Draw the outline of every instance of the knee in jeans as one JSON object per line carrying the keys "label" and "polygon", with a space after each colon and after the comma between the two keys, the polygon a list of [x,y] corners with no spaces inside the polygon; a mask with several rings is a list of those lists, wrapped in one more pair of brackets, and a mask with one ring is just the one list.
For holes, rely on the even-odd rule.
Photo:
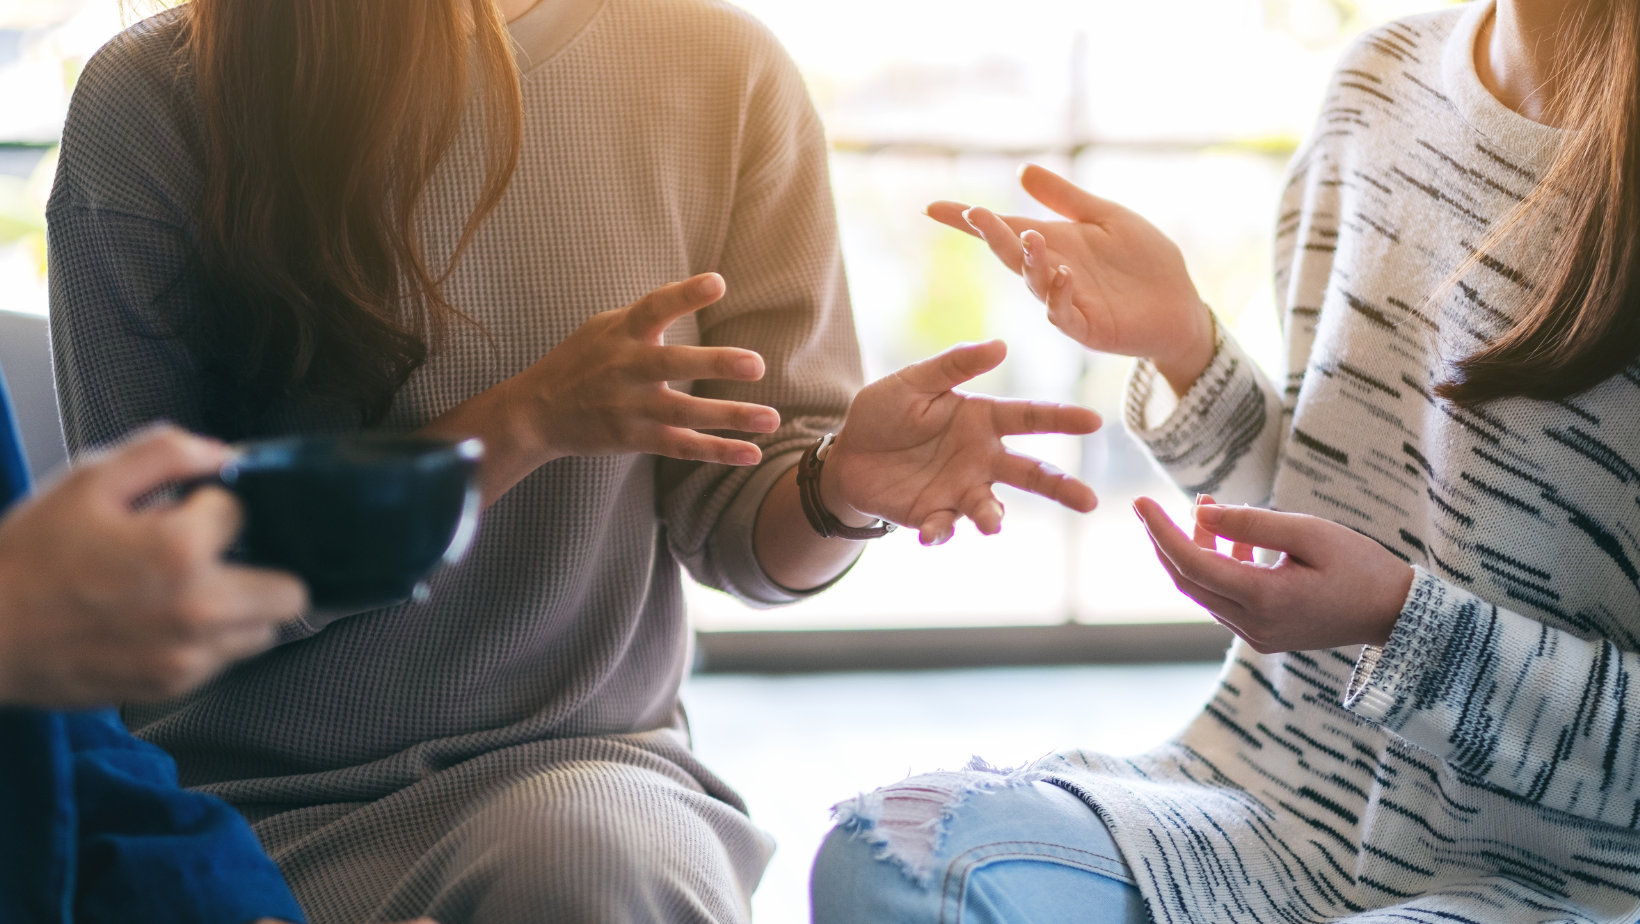
{"label": "knee in jeans", "polygon": [[839,803],[832,808],[837,825],[822,848],[820,862],[838,862],[847,854],[832,843],[837,839],[855,838],[872,847],[875,860],[895,863],[914,883],[925,884],[933,872],[936,854],[958,807],[971,795],[1024,785],[1043,779],[1047,773],[1029,768],[1014,770],[995,768],[976,756],[963,770],[937,772],[916,776]]}

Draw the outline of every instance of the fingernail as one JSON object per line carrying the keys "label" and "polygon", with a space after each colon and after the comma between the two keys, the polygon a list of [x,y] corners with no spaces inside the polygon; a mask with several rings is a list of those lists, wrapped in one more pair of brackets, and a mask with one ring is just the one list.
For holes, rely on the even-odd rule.
{"label": "fingernail", "polygon": [[708,275],[697,282],[695,286],[695,291],[696,295],[703,297],[709,296],[716,291],[717,279],[713,276]]}
{"label": "fingernail", "polygon": [[758,376],[761,371],[761,364],[759,360],[751,357],[744,357],[735,361],[733,368],[736,374],[740,376],[749,378]]}
{"label": "fingernail", "polygon": [[751,465],[756,464],[759,460],[759,454],[749,450],[738,453],[735,460],[737,465]]}
{"label": "fingernail", "polygon": [[1027,242],[1023,248],[1023,261],[1028,266],[1034,266],[1034,259],[1031,247]]}
{"label": "fingernail", "polygon": [[779,422],[778,416],[771,412],[760,412],[753,415],[750,422],[752,430],[756,432],[770,432],[778,428]]}
{"label": "fingernail", "polygon": [[1056,272],[1054,281],[1056,285],[1064,285],[1068,280],[1070,276],[1069,266],[1061,265]]}
{"label": "fingernail", "polygon": [[1203,526],[1210,528],[1218,525],[1222,520],[1223,506],[1215,504],[1197,504],[1194,509],[1194,514],[1196,522]]}

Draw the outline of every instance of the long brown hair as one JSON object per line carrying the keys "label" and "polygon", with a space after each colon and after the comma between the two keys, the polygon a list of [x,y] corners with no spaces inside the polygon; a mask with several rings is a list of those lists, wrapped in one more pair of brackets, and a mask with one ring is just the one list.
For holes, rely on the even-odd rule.
{"label": "long brown hair", "polygon": [[1507,241],[1531,241],[1542,248],[1531,257],[1527,277],[1521,280],[1527,298],[1521,318],[1510,330],[1476,352],[1453,363],[1436,393],[1464,406],[1514,396],[1556,401],[1584,391],[1630,366],[1640,355],[1640,5],[1630,0],[1590,0],[1576,8],[1567,7],[1563,24],[1566,46],[1550,85],[1556,90],[1549,109],[1558,124],[1571,131],[1545,177],[1525,200],[1478,245],[1474,256],[1454,274],[1454,279],[1488,261],[1488,253]]}
{"label": "long brown hair", "polygon": [[[439,289],[480,224],[500,201],[518,160],[522,131],[520,92],[506,28],[494,0],[191,0],[186,10],[185,54],[202,115],[205,171],[197,250],[209,295],[178,331],[202,366],[209,384],[207,423],[226,435],[241,436],[271,401],[282,397],[339,405],[368,426],[384,417],[396,392],[460,315]],[[466,222],[449,267],[431,268],[421,248],[416,225],[418,204],[439,162],[452,145],[468,107],[477,103],[487,127],[486,180],[477,207]]]}

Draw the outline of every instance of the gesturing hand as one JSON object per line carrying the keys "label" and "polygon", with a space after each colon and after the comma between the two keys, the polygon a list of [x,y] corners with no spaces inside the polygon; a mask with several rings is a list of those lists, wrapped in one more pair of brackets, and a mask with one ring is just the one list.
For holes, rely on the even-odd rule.
{"label": "gesturing hand", "polygon": [[182,502],[133,511],[134,501],[165,484],[216,472],[229,456],[221,445],[163,427],[98,460],[84,460],[57,486],[24,502],[0,523],[0,703],[66,708],[177,695],[209,677],[227,663],[270,645],[275,624],[301,614],[307,596],[299,580],[283,573],[227,564],[220,555],[239,532],[241,520],[237,500],[219,488],[200,488]]}
{"label": "gesturing hand", "polygon": [[932,202],[926,213],[944,224],[983,239],[1006,267],[1023,276],[1030,291],[1047,305],[1049,321],[1083,346],[1104,352],[1150,358],[1174,386],[1188,388],[1213,357],[1214,337],[1210,314],[1194,288],[1178,246],[1137,213],[1087,192],[1048,170],[1030,164],[1021,173],[1021,184],[1035,199],[1070,221],[1044,221],[1018,216],[999,216],[985,209],[949,201]]}
{"label": "gesturing hand", "polygon": [[[1134,508],[1146,526],[1159,559],[1179,588],[1260,653],[1321,649],[1360,644],[1384,645],[1393,629],[1412,585],[1413,570],[1376,542],[1344,526],[1317,517],[1245,507],[1220,506],[1205,494],[1197,505],[1194,538],[1186,536],[1151,498],[1139,498]],[[1252,560],[1254,547],[1283,552],[1277,564],[1263,565]],[[1216,536],[1233,542],[1229,557],[1216,551]]]}
{"label": "gesturing hand", "polygon": [[1011,451],[1001,441],[1002,436],[1031,433],[1087,434],[1099,428],[1099,416],[1087,409],[1054,403],[996,398],[959,391],[955,387],[998,366],[1007,354],[1002,341],[958,346],[871,383],[856,396],[822,470],[822,493],[833,512],[852,511],[918,529],[924,545],[947,542],[959,517],[968,516],[984,534],[999,532],[1004,509],[991,490],[997,481],[1047,497],[1083,513],[1093,509],[1097,501],[1089,486],[1033,458]]}
{"label": "gesturing hand", "polygon": [[668,381],[706,379],[759,380],[765,371],[761,356],[749,350],[724,347],[666,346],[661,335],[672,322],[719,300],[726,290],[722,278],[713,272],[662,287],[626,307],[598,313],[527,370],[504,383],[507,413],[538,464],[561,456],[642,453],[736,465],[759,463],[762,453],[753,443],[696,432],[703,429],[770,433],[779,427],[779,415],[772,407],[696,397],[667,387]]}

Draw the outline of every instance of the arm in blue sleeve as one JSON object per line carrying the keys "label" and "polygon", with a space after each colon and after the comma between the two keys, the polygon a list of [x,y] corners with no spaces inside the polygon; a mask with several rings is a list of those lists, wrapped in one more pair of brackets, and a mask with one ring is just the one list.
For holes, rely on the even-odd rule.
{"label": "arm in blue sleeve", "polygon": [[246,821],[233,808],[215,797],[180,789],[173,760],[159,748],[133,738],[110,710],[66,715],[79,817],[79,869],[76,893],[76,919],[87,924],[118,921],[129,924],[245,924],[265,917],[304,924],[303,915],[275,863],[268,857]]}

